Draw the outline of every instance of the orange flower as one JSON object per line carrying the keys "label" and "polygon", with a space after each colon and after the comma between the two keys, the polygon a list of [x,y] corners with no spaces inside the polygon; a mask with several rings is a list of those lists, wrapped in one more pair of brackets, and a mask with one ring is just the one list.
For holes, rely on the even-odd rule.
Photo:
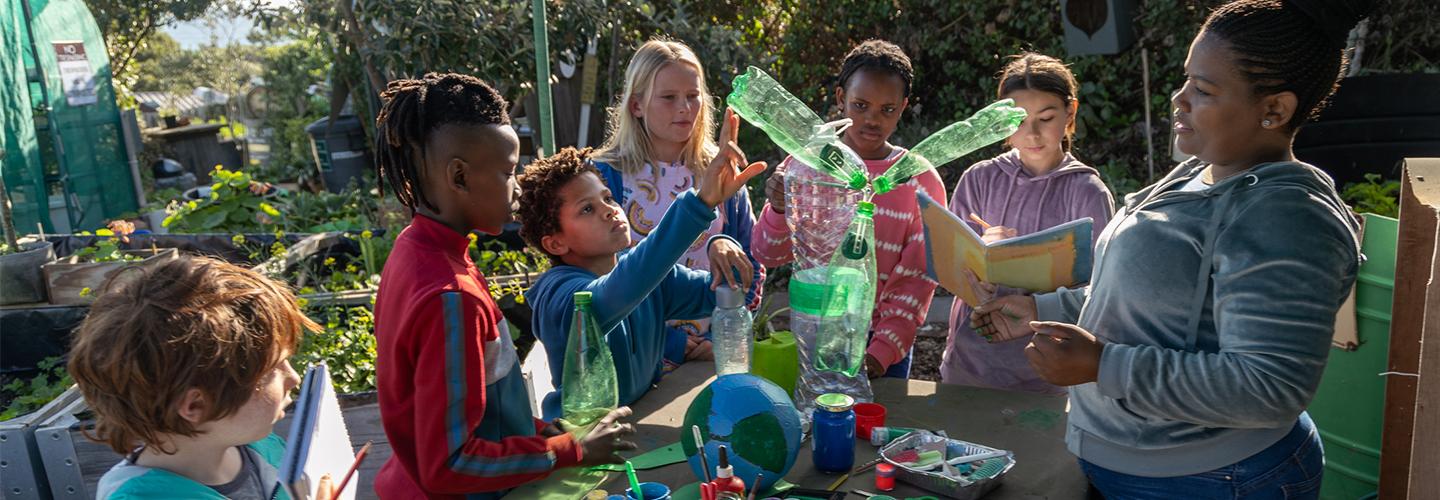
{"label": "orange flower", "polygon": [[128,235],[133,233],[135,229],[135,225],[131,222],[123,220],[115,220],[108,223],[107,226],[118,237],[125,243],[129,243],[130,241]]}

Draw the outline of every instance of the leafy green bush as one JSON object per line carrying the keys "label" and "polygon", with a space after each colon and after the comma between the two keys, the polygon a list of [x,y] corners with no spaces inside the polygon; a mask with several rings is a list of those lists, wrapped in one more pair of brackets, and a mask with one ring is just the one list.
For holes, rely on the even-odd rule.
{"label": "leafy green bush", "polygon": [[272,229],[283,216],[267,196],[271,187],[267,184],[254,181],[248,173],[240,171],[228,171],[218,164],[211,174],[213,181],[208,199],[174,202],[162,224],[172,232],[181,233],[242,232],[264,232]]}
{"label": "leafy green bush", "polygon": [[1357,213],[1373,213],[1393,218],[1398,217],[1398,198],[1401,187],[1399,181],[1395,180],[1382,181],[1383,177],[1379,174],[1365,174],[1366,181],[1346,184],[1341,194],[1342,199],[1351,205]]}
{"label": "leafy green bush", "polygon": [[373,333],[374,325],[373,314],[367,306],[325,306],[307,309],[307,314],[323,327],[322,331],[309,333],[303,337],[300,348],[289,360],[300,374],[311,364],[326,362],[336,391],[340,393],[351,393],[375,390],[375,369],[376,341]]}
{"label": "leafy green bush", "polygon": [[49,357],[38,363],[40,373],[28,380],[14,379],[0,388],[4,401],[8,401],[3,412],[0,412],[0,421],[9,420],[37,410],[65,392],[74,382],[64,368],[63,360],[58,357]]}

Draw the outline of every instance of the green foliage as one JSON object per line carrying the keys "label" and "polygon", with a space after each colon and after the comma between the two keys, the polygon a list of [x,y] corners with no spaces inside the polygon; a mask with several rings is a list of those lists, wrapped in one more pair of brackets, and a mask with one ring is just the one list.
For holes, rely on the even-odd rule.
{"label": "green foliage", "polygon": [[322,361],[327,363],[336,391],[340,393],[351,393],[375,390],[375,370],[376,342],[373,333],[375,318],[367,306],[326,306],[311,309],[306,313],[323,327],[322,331],[309,333],[303,337],[300,348],[289,360],[298,372],[303,373],[308,366]]}
{"label": "green foliage", "polygon": [[214,181],[209,198],[203,200],[177,201],[171,205],[164,226],[177,233],[252,232],[267,232],[278,229],[296,232],[361,231],[374,227],[379,199],[361,190],[353,190],[340,193],[280,192],[267,183],[257,182],[249,172],[227,170],[218,165],[211,175]]}
{"label": "green foliage", "polygon": [[293,232],[362,231],[376,226],[374,216],[378,209],[378,198],[359,188],[335,193],[325,191],[313,193],[304,191],[286,194],[280,202],[280,208],[285,212],[284,227]]}
{"label": "green foliage", "polygon": [[264,70],[262,74],[266,88],[266,112],[263,123],[273,131],[268,141],[270,147],[269,158],[260,177],[276,181],[290,181],[313,175],[316,169],[311,152],[310,139],[304,130],[305,126],[328,114],[328,106],[322,93],[311,90],[326,88],[332,55],[323,35],[308,33],[286,44],[264,48],[262,56]]}
{"label": "green foliage", "polygon": [[4,411],[0,413],[0,421],[9,420],[37,410],[65,392],[74,382],[65,369],[60,357],[50,357],[38,363],[40,373],[28,380],[15,379],[0,388],[8,402]]}
{"label": "green foliage", "polygon": [[162,225],[177,233],[242,232],[266,232],[282,219],[282,215],[272,204],[266,193],[270,186],[253,180],[248,172],[228,171],[218,164],[211,174],[213,181],[209,198],[197,201],[174,202]]}
{"label": "green foliage", "polygon": [[[74,256],[81,262],[140,261],[144,259],[134,255],[122,253],[119,238],[111,237],[96,242],[92,245],[75,252]],[[101,230],[102,234],[109,231]]]}
{"label": "green foliage", "polygon": [[475,264],[482,274],[492,277],[508,275],[535,273],[541,273],[549,269],[550,265],[549,258],[528,246],[521,250],[509,250],[503,242],[492,240],[486,242],[482,245],[477,243],[478,239],[471,235],[469,249],[471,257]]}
{"label": "green foliage", "polygon": [[1365,174],[1366,181],[1346,184],[1341,194],[1342,199],[1353,206],[1355,211],[1361,213],[1373,213],[1393,218],[1398,217],[1398,198],[1401,188],[1399,181],[1395,180],[1384,181],[1381,174]]}
{"label": "green foliage", "polygon": [[1114,162],[1107,162],[1096,166],[1104,183],[1110,190],[1115,199],[1116,207],[1124,206],[1124,196],[1139,190],[1145,186],[1142,180],[1131,176],[1127,168]]}
{"label": "green foliage", "polygon": [[[197,19],[205,14],[217,0],[148,0],[144,1],[124,0],[85,0],[104,36],[116,88],[122,98],[129,95],[129,91],[139,80],[139,66],[135,64],[137,55],[150,48],[149,43],[155,39],[160,29],[175,22]],[[173,40],[166,44],[166,37],[158,42],[160,50],[169,47]]]}

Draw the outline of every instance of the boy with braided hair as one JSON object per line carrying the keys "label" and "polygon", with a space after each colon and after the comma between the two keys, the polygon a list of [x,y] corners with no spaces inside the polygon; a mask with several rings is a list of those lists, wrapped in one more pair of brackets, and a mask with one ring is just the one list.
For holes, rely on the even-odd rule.
{"label": "boy with braided hair", "polygon": [[519,485],[541,479],[557,468],[622,462],[616,452],[636,447],[620,438],[634,429],[615,420],[630,415],[628,407],[612,411],[582,440],[534,418],[507,327],[484,278],[468,256],[469,234],[474,230],[496,235],[510,219],[518,193],[514,176],[519,150],[518,139],[508,120],[505,100],[487,84],[469,75],[431,73],[422,78],[392,81],[384,93],[376,128],[379,175],[413,213],[412,223],[399,234],[385,266],[376,302],[377,380],[382,423],[395,453],[377,474],[375,488],[382,498],[494,498]]}

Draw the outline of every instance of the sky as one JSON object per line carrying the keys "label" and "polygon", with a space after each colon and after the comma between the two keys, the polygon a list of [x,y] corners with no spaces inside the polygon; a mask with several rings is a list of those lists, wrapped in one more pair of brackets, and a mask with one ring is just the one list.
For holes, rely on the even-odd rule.
{"label": "sky", "polygon": [[[175,24],[162,29],[185,49],[194,49],[210,43],[213,39],[220,46],[238,43],[246,43],[249,33],[256,28],[250,18],[214,16],[213,20],[200,19]],[[297,0],[260,0],[273,7],[293,5]]]}

